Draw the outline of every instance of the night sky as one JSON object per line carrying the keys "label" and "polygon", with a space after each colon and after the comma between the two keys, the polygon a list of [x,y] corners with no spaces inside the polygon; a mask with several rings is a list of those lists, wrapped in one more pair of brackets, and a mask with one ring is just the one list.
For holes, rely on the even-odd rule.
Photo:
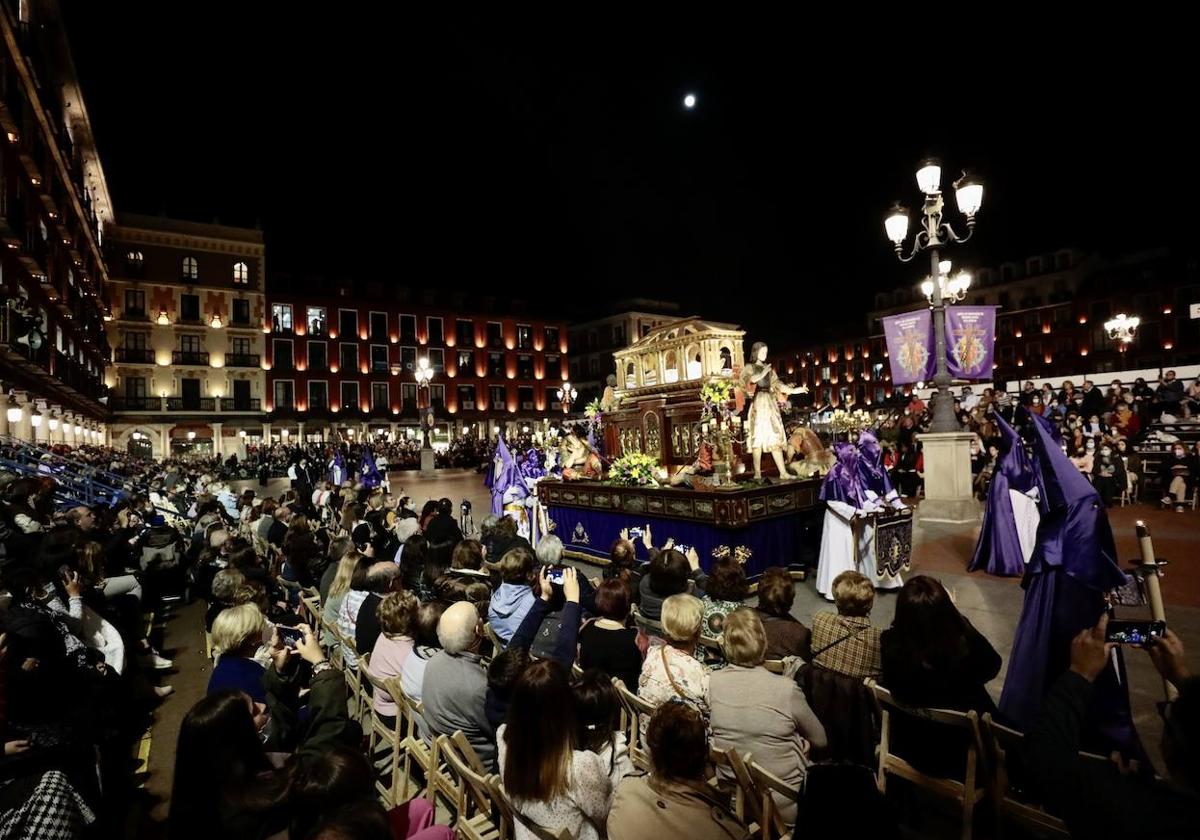
{"label": "night sky", "polygon": [[[889,41],[798,21],[630,16],[592,6],[594,17],[415,18],[399,6],[259,3],[100,3],[77,0],[66,5],[75,55],[116,210],[264,227],[271,271],[503,292],[556,309],[585,302],[582,314],[596,313],[621,295],[678,300],[686,311],[741,322],[752,335],[790,342],[823,337],[845,324],[860,328],[873,291],[920,280],[922,270],[895,262],[881,224],[891,200],[920,204],[912,172],[927,152],[943,157],[945,185],[965,166],[985,177],[985,200],[976,239],[953,254],[960,265],[1014,259],[1068,245],[1117,251],[1180,242],[1195,229],[1199,178],[1191,111],[1179,99],[1193,74],[1166,42],[1152,59],[1126,59],[1113,40],[1039,31],[982,45],[967,71],[950,36],[928,65],[918,49],[929,30],[888,31]],[[690,113],[681,106],[687,91],[700,100]]]}

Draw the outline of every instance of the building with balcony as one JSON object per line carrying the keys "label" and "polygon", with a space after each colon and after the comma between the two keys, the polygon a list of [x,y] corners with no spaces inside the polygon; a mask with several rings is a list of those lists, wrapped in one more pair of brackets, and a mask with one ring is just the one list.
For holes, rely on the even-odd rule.
{"label": "building with balcony", "polygon": [[263,357],[265,312],[265,251],[261,230],[123,214],[109,232],[108,248],[110,268],[109,303],[113,318],[108,327],[113,363],[108,373],[113,445],[163,457],[185,454],[244,456],[246,440],[262,437],[267,389]]}
{"label": "building with balcony", "polygon": [[[1200,363],[1200,283],[1200,262],[1193,256],[1162,249],[1112,256],[1063,248],[1056,252],[980,268],[964,266],[974,278],[964,304],[997,306],[993,383],[998,387],[1016,390],[1025,379],[1060,386],[1063,380],[1107,382],[1106,374],[1128,372],[1154,379],[1157,371]],[[782,375],[810,388],[816,405],[870,407],[894,396],[880,319],[929,305],[916,278],[912,284],[876,294],[862,331],[833,341],[791,347],[779,367]],[[1142,320],[1132,342],[1123,346],[1109,338],[1104,323],[1120,312]]]}
{"label": "building with balcony", "polygon": [[[266,402],[272,437],[295,436],[308,440],[369,435],[418,436],[422,408],[434,410],[433,442],[442,444],[466,432],[489,436],[502,427],[539,422],[562,414],[556,393],[568,374],[566,323],[523,314],[519,301],[440,299],[432,294],[418,296],[403,287],[386,294],[377,285],[358,290],[348,284],[336,285],[321,294],[290,293],[280,281],[269,294],[269,316],[263,325],[269,391]],[[419,390],[414,374],[421,359],[426,359],[434,374],[427,394]]]}
{"label": "building with balcony", "polygon": [[645,336],[653,329],[682,317],[678,303],[644,299],[632,299],[618,302],[610,308],[609,314],[572,323],[569,328],[569,337],[572,354],[570,365],[570,381],[579,394],[574,407],[577,412],[582,410],[588,402],[601,396],[607,375],[617,373],[613,353],[628,347],[635,341]]}
{"label": "building with balcony", "polygon": [[103,440],[108,412],[103,378],[109,355],[104,306],[109,282],[101,243],[113,218],[110,199],[56,1],[31,3],[8,0],[0,4],[0,316],[0,433],[47,443],[94,443]]}

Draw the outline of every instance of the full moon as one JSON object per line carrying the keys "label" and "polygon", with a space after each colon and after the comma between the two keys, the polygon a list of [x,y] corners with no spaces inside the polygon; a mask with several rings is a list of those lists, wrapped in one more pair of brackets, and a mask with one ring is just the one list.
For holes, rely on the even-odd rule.
{"label": "full moon", "polygon": [[695,95],[691,93],[689,93],[684,96],[683,103],[686,109],[693,109],[696,104],[697,99]]}

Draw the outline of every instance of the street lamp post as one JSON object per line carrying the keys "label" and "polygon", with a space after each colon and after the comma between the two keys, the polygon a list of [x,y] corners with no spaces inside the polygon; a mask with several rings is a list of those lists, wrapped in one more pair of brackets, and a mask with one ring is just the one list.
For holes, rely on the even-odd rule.
{"label": "street lamp post", "polygon": [[562,386],[557,391],[557,396],[560,402],[562,411],[565,415],[569,413],[572,404],[578,396],[577,390],[571,385],[569,381],[564,381]]}
{"label": "street lamp post", "polygon": [[428,358],[422,357],[418,361],[414,374],[418,391],[418,398],[419,414],[423,438],[423,442],[420,457],[420,470],[422,476],[430,477],[435,474],[435,460],[429,434],[430,423],[425,412],[432,409],[430,395],[430,383],[434,374],[434,369],[430,366]]}
{"label": "street lamp post", "polygon": [[937,391],[934,401],[931,432],[951,432],[960,430],[954,414],[950,387],[952,379],[947,369],[945,307],[948,296],[954,302],[962,299],[969,284],[969,277],[949,278],[949,263],[943,268],[941,249],[950,243],[967,241],[973,235],[976,215],[981,207],[983,190],[981,182],[965,173],[954,185],[959,210],[966,217],[967,231],[966,236],[960,236],[943,217],[944,204],[941,188],[941,168],[936,160],[927,159],[916,172],[916,180],[924,196],[920,228],[914,238],[912,249],[906,257],[903,252],[909,224],[908,210],[897,203],[885,219],[885,230],[894,247],[896,256],[903,262],[912,261],[922,249],[929,251],[931,271],[922,288],[930,303],[935,334],[936,366],[934,381]]}
{"label": "street lamp post", "polygon": [[950,261],[942,261],[942,249],[952,243],[965,242],[973,235],[976,215],[982,205],[983,187],[980,181],[966,174],[953,184],[958,208],[966,219],[966,235],[960,235],[944,218],[944,203],[941,188],[941,168],[936,160],[926,159],[916,173],[916,180],[924,198],[918,230],[907,255],[903,252],[909,226],[908,210],[896,203],[885,219],[885,232],[901,262],[910,262],[922,251],[929,251],[931,269],[921,287],[929,302],[935,335],[935,363],[933,413],[929,432],[921,435],[925,467],[925,497],[920,506],[920,514],[923,521],[960,523],[976,520],[980,508],[974,498],[970,467],[969,445],[972,436],[961,428],[955,416],[950,388],[952,380],[947,365],[946,304],[963,299],[971,281],[966,274],[950,277]]}

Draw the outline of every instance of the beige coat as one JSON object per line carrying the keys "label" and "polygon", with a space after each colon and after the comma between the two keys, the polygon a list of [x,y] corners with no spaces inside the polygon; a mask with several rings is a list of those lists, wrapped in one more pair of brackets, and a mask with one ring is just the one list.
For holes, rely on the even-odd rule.
{"label": "beige coat", "polygon": [[693,784],[663,780],[651,775],[627,776],[617,788],[607,822],[608,840],[643,840],[647,838],[687,838],[691,840],[748,840],[750,833],[718,800],[711,789],[699,782]]}

